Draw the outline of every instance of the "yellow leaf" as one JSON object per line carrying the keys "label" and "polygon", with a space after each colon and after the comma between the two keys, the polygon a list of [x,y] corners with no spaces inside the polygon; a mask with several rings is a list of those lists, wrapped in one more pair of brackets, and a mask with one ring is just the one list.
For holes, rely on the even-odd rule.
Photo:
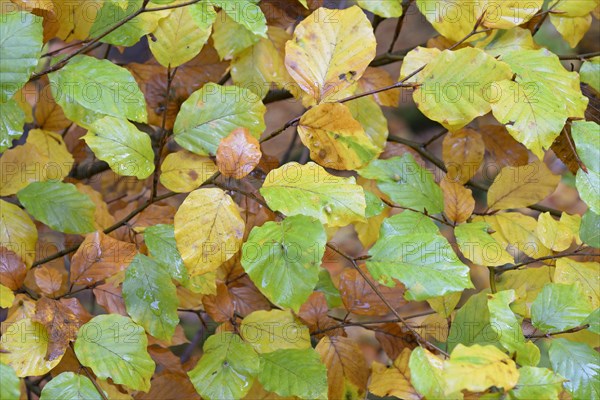
{"label": "yellow leaf", "polygon": [[500,210],[504,209],[525,207],[538,202],[544,199],[554,191],[560,181],[560,176],[552,174],[543,161],[538,160],[534,162],[521,167],[506,167],[502,169],[490,187],[488,192],[487,199],[488,206],[490,210]]}
{"label": "yellow leaf", "polygon": [[7,308],[11,306],[12,305],[15,298],[13,291],[0,283],[0,308]]}
{"label": "yellow leaf", "polygon": [[461,297],[462,292],[455,292],[444,296],[436,297],[428,299],[427,300],[432,309],[445,318],[449,318],[452,312],[458,303]]}
{"label": "yellow leaf", "polygon": [[218,171],[217,167],[211,159],[207,157],[197,155],[188,151],[182,150],[166,156],[161,166],[160,182],[168,189],[175,192],[182,193],[189,192],[196,189]]}
{"label": "yellow leaf", "polygon": [[285,64],[291,76],[312,99],[312,104],[326,101],[331,97],[354,84],[362,75],[375,55],[376,42],[372,27],[363,11],[356,6],[341,10],[332,10],[320,7],[295,28],[293,39],[287,42]]}
{"label": "yellow leaf", "polygon": [[[202,48],[207,41],[212,29],[212,22],[203,26],[199,26],[192,17],[189,7],[180,7],[173,10],[167,17],[163,18],[158,22],[158,26],[150,36],[148,42],[150,49],[158,62],[164,66],[173,68],[185,63],[199,54]],[[213,21],[215,17],[213,10]],[[209,7],[206,9],[213,9]]]}
{"label": "yellow leaf", "polygon": [[410,381],[410,371],[408,363],[410,358],[411,350],[405,347],[402,352],[389,368],[382,364],[375,361],[372,365],[372,373],[371,380],[369,384],[369,391],[375,395],[381,397],[394,396],[401,399],[412,400],[418,400],[422,398],[416,391]]}
{"label": "yellow leaf", "polygon": [[[361,78],[358,82],[358,87],[357,94],[360,93],[365,92],[384,87],[390,86],[395,83],[387,71],[381,68],[368,67]],[[374,94],[373,97],[377,103],[382,106],[397,107],[400,99],[400,89],[394,89],[392,90],[388,90]],[[405,60],[402,65],[407,61]]]}
{"label": "yellow leaf", "polygon": [[549,212],[539,214],[537,228],[536,232],[541,242],[547,247],[558,252],[563,251],[569,248],[574,238],[573,230],[569,226],[554,219]]}
{"label": "yellow leaf", "polygon": [[556,7],[553,8],[553,11],[559,14],[563,15],[567,17],[579,17],[584,16],[593,11],[597,7],[599,2],[596,0],[570,0],[568,1],[562,1],[556,4]]}
{"label": "yellow leaf", "polygon": [[377,148],[378,152],[382,152],[386,146],[389,132],[388,131],[388,122],[380,107],[376,102],[376,101],[368,97],[362,97],[346,103],[347,107],[351,111],[353,118],[361,124],[366,134]]}
{"label": "yellow leaf", "polygon": [[44,157],[48,159],[45,169],[44,176],[46,180],[56,180],[60,181],[68,175],[73,166],[74,162],[73,156],[69,152],[61,135],[54,132],[34,129],[29,132],[26,142],[34,145]]}
{"label": "yellow leaf", "polygon": [[55,36],[67,42],[78,40],[88,40],[89,32],[96,18],[90,16],[102,9],[103,0],[93,0],[82,2],[72,2],[60,0],[53,0],[55,11],[52,19],[57,19],[59,23],[59,28]]}
{"label": "yellow leaf", "polygon": [[34,322],[29,318],[25,318],[8,325],[3,334],[0,344],[0,350],[6,351],[0,353],[0,362],[4,363],[11,366],[19,377],[36,376],[44,375],[57,365],[62,358],[62,354],[51,361],[47,361],[45,358],[49,342],[49,336],[44,326],[38,323]]}
{"label": "yellow leaf", "polygon": [[245,225],[237,206],[231,198],[223,190],[216,188],[200,189],[191,192],[181,205],[175,215],[174,222],[176,244],[190,276],[194,277],[214,270],[237,253],[241,246]]}
{"label": "yellow leaf", "polygon": [[308,328],[295,316],[289,311],[276,310],[266,311],[261,310],[253,312],[244,318],[240,327],[240,333],[246,342],[251,344],[258,353],[267,353],[282,349],[302,349],[311,347],[310,336]]}
{"label": "yellow leaf", "polygon": [[498,291],[514,289],[517,297],[515,301],[511,304],[511,308],[516,313],[526,318],[530,318],[530,313],[529,308],[545,284],[552,281],[553,271],[547,266],[543,266],[538,268],[529,268],[518,270],[507,271],[500,275],[500,279],[497,283],[497,287]]}
{"label": "yellow leaf", "polygon": [[564,17],[559,14],[550,14],[550,19],[552,23],[563,38],[568,43],[571,48],[575,48],[590,28],[592,21],[592,16],[588,14],[584,16],[572,17]]}
{"label": "yellow leaf", "polygon": [[380,153],[365,132],[361,124],[353,118],[352,113],[344,104],[336,103],[325,103],[312,108],[305,113],[300,120],[298,127],[298,132],[303,143],[310,151],[311,158],[324,167],[341,170],[355,170],[365,165]]}
{"label": "yellow leaf", "polygon": [[31,182],[44,181],[48,180],[48,176],[50,160],[42,154],[40,150],[34,145],[30,143],[26,143],[4,151],[0,160],[0,196],[7,196],[15,194],[20,190],[24,188]]}
{"label": "yellow leaf", "polygon": [[25,263],[27,267],[31,267],[35,257],[38,235],[36,227],[26,212],[15,205],[0,199],[0,243],[5,247],[17,254]]}
{"label": "yellow leaf", "polygon": [[571,284],[577,282],[581,285],[582,289],[588,300],[594,309],[600,307],[600,263],[596,262],[578,262],[568,258],[561,258],[557,260],[554,278],[554,282],[559,283]]}
{"label": "yellow leaf", "polygon": [[485,149],[485,145],[481,135],[476,131],[468,128],[464,128],[457,131],[446,134],[443,141],[442,157],[448,171],[446,178],[451,181],[463,184],[470,180],[476,173],[483,160]]}
{"label": "yellow leaf", "polygon": [[[427,48],[419,46],[409,52],[405,57],[402,63],[399,80],[406,79],[409,75],[423,67],[435,59],[441,52],[438,48]],[[421,71],[405,81],[405,82],[412,83],[420,82],[423,71]]]}
{"label": "yellow leaf", "polygon": [[97,229],[101,231],[111,226],[116,222],[114,217],[109,211],[107,203],[104,200],[102,194],[98,192],[89,186],[81,183],[76,183],[77,190],[89,196],[89,197],[96,206],[94,213],[94,223]]}

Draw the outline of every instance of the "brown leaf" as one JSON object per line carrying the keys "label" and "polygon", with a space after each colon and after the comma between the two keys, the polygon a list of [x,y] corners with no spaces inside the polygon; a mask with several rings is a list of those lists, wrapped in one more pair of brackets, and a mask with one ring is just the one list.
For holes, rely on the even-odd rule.
{"label": "brown leaf", "polygon": [[[392,85],[392,84],[396,83],[389,74],[388,72],[381,68],[368,67],[361,78],[358,82],[358,89],[357,94]],[[373,97],[378,104],[382,106],[397,107],[400,100],[400,89],[395,89],[393,90],[388,90],[374,94]]]}
{"label": "brown leaf", "polygon": [[322,361],[327,368],[328,386],[328,399],[340,399],[344,398],[345,379],[357,387],[360,393],[363,393],[366,389],[369,373],[363,353],[356,343],[350,338],[339,336],[325,337],[320,340],[315,349],[320,355]]}
{"label": "brown leaf", "polygon": [[[56,297],[65,293],[67,288],[66,289],[67,275],[65,270],[63,274],[59,269],[47,265],[43,265],[33,271],[36,285],[38,286],[43,294],[49,297]],[[64,271],[64,267],[62,267]]]}
{"label": "brown leaf", "polygon": [[182,325],[177,325],[173,336],[169,342],[159,340],[147,334],[148,340],[148,346],[155,345],[164,348],[168,348],[172,346],[176,346],[184,344],[189,343],[189,341],[185,335]]}
{"label": "brown leaf", "polygon": [[225,322],[230,320],[234,315],[234,306],[233,301],[226,286],[222,283],[217,283],[217,295],[206,295],[202,298],[202,302],[207,313],[215,322]]}
{"label": "brown leaf", "polygon": [[404,154],[409,153],[413,156],[414,160],[422,167],[426,167],[426,164],[419,153],[415,150],[410,147],[403,144],[392,142],[387,142],[383,152],[379,158],[382,159],[388,159],[394,157],[402,157]]}
{"label": "brown leaf", "polygon": [[440,183],[441,188],[444,196],[444,213],[452,222],[459,223],[465,222],[472,214],[475,206],[475,201],[472,195],[472,191],[466,188],[462,185],[444,178]]}
{"label": "brown leaf", "polygon": [[188,400],[201,399],[187,375],[178,374],[165,371],[164,373],[157,374],[152,380],[150,390],[148,393],[139,392],[134,398],[137,400],[154,400],[158,399],[163,400]]}
{"label": "brown leaf", "polygon": [[58,301],[42,297],[36,304],[36,311],[32,320],[45,326],[49,336],[49,342],[46,357],[47,360],[51,361],[63,355],[70,341],[75,341],[79,327],[83,324],[70,308]]}
{"label": "brown leaf", "polygon": [[251,136],[247,128],[236,128],[229,135],[222,139],[217,150],[216,157],[216,162],[220,172],[227,177],[233,177],[236,179],[241,179],[249,174],[259,163],[261,156],[260,144],[257,139]]}
{"label": "brown leaf", "polygon": [[115,286],[109,282],[93,289],[93,293],[98,304],[104,308],[107,312],[128,316],[122,294],[121,286]]}
{"label": "brown leaf", "polygon": [[554,141],[551,146],[551,149],[556,155],[567,167],[571,173],[576,174],[580,166],[577,155],[575,152],[575,146],[571,134],[570,124],[567,124],[562,130],[559,136]]}
{"label": "brown leaf", "polygon": [[152,345],[148,347],[148,352],[154,361],[166,371],[177,374],[185,375],[185,371],[182,366],[181,359],[174,354],[170,349]]}
{"label": "brown leaf", "polygon": [[87,323],[88,321],[92,319],[92,315],[86,310],[77,298],[70,298],[66,299],[60,299],[60,303],[69,309],[77,318],[80,323],[83,324]]}
{"label": "brown leaf", "polygon": [[72,122],[66,118],[62,109],[55,101],[53,96],[51,93],[51,87],[46,77],[42,77],[44,84],[40,86],[37,102],[35,105],[35,112],[34,114],[37,125],[40,129],[51,131],[61,131],[68,127]]}
{"label": "brown leaf", "polygon": [[270,310],[271,308],[269,301],[266,298],[256,287],[247,275],[235,281],[229,285],[229,291],[236,313],[244,317],[257,310]]}
{"label": "brown leaf", "polygon": [[388,368],[384,365],[377,362],[373,363],[372,367],[373,371],[369,385],[369,391],[377,396],[381,397],[394,396],[402,399],[411,400],[418,400],[422,398],[415,390],[411,383],[411,376],[409,366],[409,362],[411,351],[405,348],[400,356],[395,360],[393,365]]}
{"label": "brown leaf", "polygon": [[505,166],[519,166],[526,165],[529,157],[527,149],[523,145],[518,142],[511,136],[503,125],[487,125],[481,127],[479,130],[485,144],[486,151],[494,158],[498,171]]}
{"label": "brown leaf", "polygon": [[475,175],[483,160],[485,149],[485,145],[481,135],[476,131],[468,128],[464,128],[454,132],[449,132],[445,136],[443,142],[442,156],[447,169],[447,178],[451,181],[464,184]]}
{"label": "brown leaf", "polygon": [[125,270],[136,254],[136,246],[133,244],[116,240],[108,236],[101,232],[97,231],[86,236],[85,240],[72,258],[71,271],[71,282],[77,284],[90,285],[108,278],[118,272]]}
{"label": "brown leaf", "polygon": [[0,247],[0,283],[14,291],[20,288],[24,281],[27,273],[27,268],[22,259],[14,252],[4,247]]}
{"label": "brown leaf", "polygon": [[[390,313],[389,309],[359,273],[354,269],[345,269],[340,276],[339,291],[346,309],[350,312],[360,315],[376,315],[381,316]],[[406,303],[404,296],[404,287],[400,282],[393,288],[380,285],[373,280],[381,293],[391,304],[395,309]]]}
{"label": "brown leaf", "polygon": [[381,345],[384,351],[391,360],[395,360],[405,348],[412,349],[418,346],[418,344],[413,336],[410,332],[403,330],[401,326],[397,323],[386,323],[381,325],[372,327],[375,332],[375,336]]}
{"label": "brown leaf", "polygon": [[340,324],[328,316],[329,307],[328,307],[324,293],[315,291],[309,297],[305,303],[300,308],[298,315],[307,325],[311,334],[318,332],[323,332],[315,335],[318,338],[325,336],[340,336],[345,335],[344,328],[334,328]]}

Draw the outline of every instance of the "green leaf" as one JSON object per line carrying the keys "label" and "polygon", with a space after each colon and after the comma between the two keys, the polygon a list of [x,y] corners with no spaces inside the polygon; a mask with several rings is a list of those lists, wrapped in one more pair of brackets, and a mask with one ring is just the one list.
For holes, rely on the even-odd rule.
{"label": "green leaf", "polygon": [[593,309],[600,307],[600,263],[592,261],[588,262],[579,262],[567,257],[563,257],[556,260],[556,267],[553,282],[567,284],[578,283],[583,292],[585,299],[589,302]]}
{"label": "green leaf", "polygon": [[311,348],[310,334],[307,327],[294,315],[290,311],[274,310],[266,311],[260,310],[253,312],[244,318],[240,327],[240,333],[246,342],[251,344],[258,353],[267,353],[282,349],[298,349]]}
{"label": "green leaf", "polygon": [[462,128],[475,118],[487,114],[491,109],[489,88],[493,86],[495,82],[511,78],[512,74],[510,67],[479,49],[467,47],[456,51],[444,50],[432,61],[426,65],[422,72],[423,79],[420,86],[413,92],[413,98],[419,109],[429,118],[440,123],[449,130],[456,130]]}
{"label": "green leaf", "polygon": [[384,18],[396,18],[402,16],[403,12],[402,4],[403,0],[385,0],[381,1],[363,0],[357,0],[358,5],[362,8]]}
{"label": "green leaf", "polygon": [[554,400],[558,400],[560,392],[562,391],[562,382],[565,380],[559,375],[546,368],[538,368],[529,366],[525,366],[519,369],[519,379],[517,385],[509,393],[509,397],[520,400],[541,399]]}
{"label": "green leaf", "polygon": [[74,184],[50,181],[44,182],[33,182],[17,193],[18,199],[31,215],[51,228],[60,232],[81,234],[95,231],[94,220],[94,214],[96,207],[88,195],[79,192]]}
{"label": "green leaf", "polygon": [[141,254],[137,254],[126,270],[125,278],[122,289],[123,297],[128,313],[134,321],[144,327],[149,334],[163,341],[170,342],[179,322],[177,311],[178,302],[176,287],[172,282],[169,274],[165,268],[148,257]]}
{"label": "green leaf", "polygon": [[507,271],[501,274],[500,278],[497,282],[497,290],[505,290],[514,289],[516,294],[516,299],[511,305],[511,309],[518,315],[528,318],[530,317],[530,312],[529,308],[531,304],[535,299],[545,284],[551,282],[554,270],[547,266],[543,266],[536,268],[531,268]]}
{"label": "green leaf", "polygon": [[581,160],[587,168],[597,173],[600,173],[600,147],[598,144],[600,140],[600,125],[591,121],[574,121],[571,125],[571,132],[573,140],[576,146],[577,152]]}
{"label": "green leaf", "polygon": [[388,122],[381,108],[374,99],[367,97],[362,97],[345,103],[352,114],[355,120],[359,122],[363,127],[366,134],[371,140],[372,143],[381,151],[385,148],[389,132],[388,129]]}
{"label": "green leaf", "polygon": [[70,399],[75,400],[102,400],[103,398],[98,391],[90,379],[82,375],[75,374],[74,372],[64,372],[51,379],[42,389],[40,400]]}
{"label": "green leaf", "polygon": [[600,215],[596,214],[592,210],[589,210],[583,215],[582,219],[579,233],[582,241],[588,245],[596,248],[600,248]]}
{"label": "green leaf", "polygon": [[255,376],[258,372],[259,361],[258,356],[250,345],[242,341],[240,337],[230,332],[223,332],[210,336],[206,341],[203,348],[204,354],[196,366],[188,374],[196,390],[202,397],[210,400],[231,399],[243,398],[251,388]]}
{"label": "green leaf", "polygon": [[531,306],[532,322],[534,327],[548,333],[557,332],[579,326],[583,321],[593,310],[590,304],[587,300],[579,284],[570,284],[548,283],[543,288]]}
{"label": "green leaf", "polygon": [[404,212],[387,218],[383,221],[380,231],[380,235],[387,236],[407,235],[413,233],[435,235],[439,233],[438,227],[426,215],[408,210],[408,212]]}
{"label": "green leaf", "polygon": [[252,46],[260,40],[260,36],[254,34],[242,25],[237,23],[222,10],[218,14],[213,26],[214,32],[212,36],[214,46],[218,53],[221,59],[228,60],[239,54],[246,49]]}
{"label": "green leaf", "polygon": [[301,215],[289,217],[280,222],[267,222],[260,227],[253,228],[242,248],[242,266],[261,292],[273,303],[282,307],[288,307],[297,312],[313,291],[319,279],[319,267],[324,254],[327,236],[322,225],[317,219]]}
{"label": "green leaf", "polygon": [[154,170],[154,153],[149,135],[139,130],[131,123],[124,119],[107,116],[92,123],[88,132],[83,138],[87,144],[98,158],[108,163],[110,167],[116,174],[124,176],[134,176],[140,179],[144,179],[151,175]]}
{"label": "green leaf", "polygon": [[209,0],[209,2],[216,6],[221,8],[228,16],[236,22],[244,27],[249,31],[258,36],[267,37],[267,22],[264,14],[256,2],[248,0]]}
{"label": "green leaf", "polygon": [[186,149],[200,155],[214,155],[222,138],[226,137],[234,129],[239,127],[248,128],[253,137],[258,138],[265,129],[264,116],[266,108],[256,95],[247,89],[235,86],[223,86],[213,83],[208,83],[199,90],[194,92],[182,105],[174,125],[174,137],[176,142]]}
{"label": "green leaf", "polygon": [[549,350],[549,357],[554,371],[568,380],[562,384],[575,399],[600,399],[600,366],[598,354],[595,350],[585,343],[577,343],[562,338],[552,340]]}
{"label": "green leaf", "polygon": [[490,316],[487,302],[488,296],[488,290],[486,289],[468,298],[465,304],[458,309],[452,322],[448,337],[448,350],[452,351],[457,344],[470,345],[474,344],[489,345],[495,345],[499,346],[496,333],[492,329],[490,322]]}
{"label": "green leaf", "polygon": [[598,92],[600,92],[600,56],[596,56],[583,63],[579,71],[581,82],[585,83],[589,85]]}
{"label": "green leaf", "polygon": [[[432,231],[435,227],[436,233],[409,232],[394,235],[386,234],[382,231],[378,240],[369,252],[370,257],[366,264],[372,276],[381,283],[388,286],[395,286],[394,278],[400,280],[407,288],[405,295],[406,299],[419,301],[434,297],[441,296],[473,287],[469,277],[469,268],[459,260],[448,241],[439,232],[432,221],[423,221],[423,225],[430,225],[426,229]],[[406,218],[412,219],[413,212],[408,210],[399,215],[398,220]]]}
{"label": "green leaf", "polygon": [[365,167],[358,171],[361,176],[370,179],[376,179],[378,187],[381,191],[389,196],[392,201],[403,207],[407,207],[420,211],[426,211],[431,214],[439,213],[443,211],[443,194],[439,186],[436,184],[432,173],[418,164],[410,153],[406,153],[401,157],[395,157],[385,160],[374,160]]}
{"label": "green leaf", "polygon": [[19,400],[21,395],[20,390],[20,382],[14,370],[9,366],[3,363],[0,363],[0,375],[3,379],[0,379],[0,398],[4,400]]}
{"label": "green leaf", "polygon": [[354,177],[343,178],[329,174],[324,168],[312,162],[302,165],[295,162],[291,162],[269,172],[260,191],[271,209],[289,215],[304,215],[316,218],[322,223],[331,227],[344,226],[357,221],[364,221],[366,203],[363,188],[357,184]]}
{"label": "green leaf", "polygon": [[600,214],[600,172],[596,172],[590,169],[586,173],[583,169],[579,169],[576,176],[576,186],[581,199],[585,202],[594,213]]}
{"label": "green leaf", "polygon": [[446,379],[444,375],[444,365],[443,361],[422,347],[417,347],[412,351],[409,362],[410,376],[411,383],[419,393],[427,398],[436,399],[463,399],[461,392],[450,393],[446,393]]}
{"label": "green leaf", "polygon": [[510,303],[514,302],[516,298],[515,291],[511,289],[488,295],[488,306],[490,317],[490,322],[492,330],[496,332],[498,339],[502,346],[512,354],[516,352],[516,361],[521,365],[535,366],[540,362],[540,351],[538,347],[530,341],[526,341],[522,331],[521,324],[510,307]]}
{"label": "green leaf", "polygon": [[592,332],[598,334],[600,334],[600,308],[598,308],[590,314],[583,323],[584,324],[588,324],[589,326],[587,329]]}
{"label": "green leaf", "polygon": [[23,126],[25,123],[25,115],[19,104],[14,99],[10,99],[6,103],[2,103],[0,107],[0,154],[12,146],[12,141],[20,138],[23,133]]}
{"label": "green leaf", "polygon": [[189,279],[189,275],[177,248],[174,233],[174,225],[158,224],[144,229],[144,240],[151,256],[164,267],[167,268],[171,278],[184,285]]}
{"label": "green leaf", "polygon": [[26,12],[13,11],[4,13],[0,22],[0,58],[1,62],[0,67],[0,103],[6,103],[28,80],[38,63],[43,45],[42,39],[43,33],[42,18]]}
{"label": "green leaf", "polygon": [[342,300],[339,291],[333,282],[330,274],[328,270],[321,268],[319,272],[319,280],[315,288],[315,291],[320,291],[325,295],[328,306],[332,308],[338,307],[342,305]]}
{"label": "green leaf", "polygon": [[326,368],[322,363],[318,353],[313,348],[307,349],[283,349],[260,355],[260,371],[258,375],[258,379],[265,389],[269,391],[274,392],[281,396],[295,396],[305,399],[326,399],[328,389]]}
{"label": "green leaf", "polygon": [[147,337],[142,327],[134,323],[130,318],[115,314],[97,316],[80,328],[77,337],[74,349],[78,360],[85,366],[90,367],[95,374],[102,379],[111,378],[114,383],[124,385],[131,389],[147,392],[150,388],[150,381],[155,369],[155,364],[149,355],[146,349],[148,342]]}
{"label": "green leaf", "polygon": [[62,108],[68,118],[84,128],[88,128],[97,120],[107,115],[144,123],[147,121],[146,103],[144,97],[131,73],[124,68],[118,66],[107,60],[100,60],[96,58],[82,55],[78,55],[69,61],[67,65],[55,72],[49,74],[50,84],[53,97]]}
{"label": "green leaf", "polygon": [[486,266],[498,266],[514,262],[513,258],[488,232],[490,228],[489,224],[483,221],[462,224],[457,226],[454,231],[458,244],[463,255],[477,265]]}

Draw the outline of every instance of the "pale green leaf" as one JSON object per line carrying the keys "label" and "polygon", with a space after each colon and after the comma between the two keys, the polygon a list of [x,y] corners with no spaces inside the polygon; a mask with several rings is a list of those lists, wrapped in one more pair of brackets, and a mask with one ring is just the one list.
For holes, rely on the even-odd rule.
{"label": "pale green leaf", "polygon": [[11,99],[0,105],[0,154],[12,146],[12,141],[20,138],[23,133],[23,126],[25,123],[25,114],[14,99]]}
{"label": "pale green leaf", "polygon": [[223,332],[210,336],[206,341],[203,348],[204,353],[197,365],[188,374],[194,386],[200,395],[208,400],[237,399],[244,397],[251,388],[255,376],[258,372],[259,362],[258,356],[252,347],[235,334],[228,332]]}
{"label": "pale green leaf", "polygon": [[147,337],[142,327],[134,323],[130,318],[115,314],[97,316],[82,326],[79,330],[75,344],[75,354],[82,365],[89,367],[101,379],[111,378],[114,383],[124,385],[133,390],[139,390],[147,392],[150,388],[150,381],[155,369],[155,364],[149,355],[146,349],[148,342]]}
{"label": "pale green leaf", "polygon": [[600,125],[592,121],[574,121],[571,125],[571,134],[577,150],[579,157],[587,168],[597,173],[600,173]]}
{"label": "pale green leaf", "polygon": [[590,314],[583,323],[584,324],[588,324],[589,326],[587,329],[592,332],[596,334],[600,335],[600,308],[598,308]]}
{"label": "pale green leaf", "polygon": [[370,0],[357,0],[358,5],[362,8],[384,18],[396,18],[402,16],[403,12],[403,8],[402,6],[403,0],[380,0],[376,1]]}
{"label": "pale green leaf", "polygon": [[357,184],[354,177],[343,178],[329,174],[324,168],[312,162],[302,165],[295,162],[291,162],[269,172],[260,191],[271,209],[282,212],[287,215],[304,215],[314,217],[330,227],[344,226],[357,221],[365,221],[366,202],[363,188]]}
{"label": "pale green leaf", "polygon": [[254,34],[242,25],[237,23],[222,10],[218,12],[213,28],[214,30],[212,37],[215,48],[221,59],[229,60],[239,54],[246,49],[252,46],[260,40],[260,36]]}
{"label": "pale green leaf", "polygon": [[590,169],[586,173],[583,169],[579,169],[576,176],[576,186],[579,192],[581,199],[587,204],[591,211],[597,214],[600,214],[600,172],[596,172]]}
{"label": "pale green leaf", "polygon": [[450,393],[446,393],[446,382],[444,374],[444,365],[443,361],[422,347],[417,347],[412,352],[410,357],[409,366],[411,374],[411,383],[419,393],[427,398],[436,399],[446,399],[451,400],[464,398],[460,392]]}
{"label": "pale green leaf", "polygon": [[220,8],[233,20],[244,27],[249,31],[258,36],[267,37],[267,22],[265,16],[256,1],[246,0],[207,0],[211,3]]}
{"label": "pale green leaf", "polygon": [[443,211],[443,194],[439,186],[436,184],[432,173],[418,164],[410,153],[406,153],[401,157],[395,157],[385,160],[374,160],[365,167],[358,171],[361,176],[370,179],[376,179],[378,188],[383,192],[388,195],[393,202],[401,206],[410,208],[421,211],[426,211],[431,214],[439,213]]}
{"label": "pale green leaf", "polygon": [[259,354],[272,352],[281,349],[297,349],[312,348],[308,329],[291,311],[273,310],[268,311],[260,310],[253,312],[244,318],[240,327],[240,333],[246,342],[252,345]]}
{"label": "pale green leaf", "polygon": [[517,384],[509,393],[509,397],[520,400],[542,399],[553,400],[558,400],[560,392],[562,391],[562,382],[566,379],[546,368],[539,368],[528,366],[523,366],[519,371],[519,379]]}
{"label": "pale green leaf", "polygon": [[498,266],[514,262],[513,257],[488,233],[490,228],[486,222],[482,221],[467,223],[456,226],[454,232],[461,251],[465,257],[477,265],[486,266]]}
{"label": "pale green leaf", "polygon": [[571,284],[547,283],[543,288],[531,306],[532,322],[534,327],[544,332],[549,333],[557,332],[579,326],[593,310],[590,304],[587,300],[579,284]]}
{"label": "pale green leaf", "polygon": [[200,155],[215,155],[220,141],[236,128],[248,128],[252,136],[258,138],[265,129],[264,116],[266,109],[262,102],[254,93],[247,89],[235,86],[222,86],[214,83],[210,83],[194,93],[182,104],[174,125],[174,137],[176,142],[186,149]]}
{"label": "pale green leaf", "polygon": [[554,277],[554,283],[562,283],[569,284],[578,282],[586,298],[594,310],[600,306],[600,263],[591,261],[589,262],[579,262],[566,257],[557,259]]}
{"label": "pale green leaf", "polygon": [[146,103],[144,97],[131,73],[124,68],[120,67],[109,61],[83,55],[79,55],[72,58],[65,67],[49,75],[53,97],[62,108],[68,118],[82,127],[87,128],[98,119],[106,115],[127,119],[143,123],[147,121]]}
{"label": "pale green leaf", "polygon": [[122,289],[123,297],[128,313],[134,321],[144,327],[149,334],[163,341],[170,342],[179,322],[177,311],[178,301],[176,289],[166,268],[154,261],[150,258],[141,254],[137,254],[126,270],[125,278]]}
{"label": "pale green leaf", "polygon": [[3,379],[0,379],[0,398],[4,400],[19,400],[21,395],[20,390],[20,382],[14,370],[9,366],[3,363],[0,363],[0,375]]}
{"label": "pale green leaf", "polygon": [[49,381],[43,388],[40,398],[40,400],[55,400],[59,399],[82,400],[102,400],[103,398],[98,391],[90,379],[82,375],[75,374],[74,372],[63,372]]}
{"label": "pale green leaf", "polygon": [[184,285],[188,282],[189,276],[182,259],[177,249],[176,244],[173,225],[159,224],[144,229],[144,241],[153,259],[158,262],[167,269],[172,279],[173,279]]}
{"label": "pale green leaf", "polygon": [[589,210],[583,215],[582,219],[579,233],[582,241],[587,244],[591,246],[596,248],[600,248],[600,216],[592,211],[593,210]]}
{"label": "pale green leaf", "polygon": [[87,144],[98,158],[108,163],[111,168],[116,174],[124,176],[135,176],[139,179],[144,179],[151,175],[154,170],[154,153],[149,135],[139,130],[131,123],[124,119],[107,116],[93,122],[88,132],[83,138]]}
{"label": "pale green leaf", "polygon": [[371,141],[379,150],[383,150],[385,147],[388,135],[388,122],[381,108],[373,98],[365,96],[346,103],[347,107],[351,111],[352,115],[362,126],[366,134],[371,140]]}
{"label": "pale green leaf", "polygon": [[586,344],[573,342],[566,339],[561,338],[552,340],[549,350],[549,357],[554,371],[568,380],[562,384],[575,399],[600,399],[600,364],[598,354],[595,350]]}
{"label": "pale green leaf", "polygon": [[296,313],[313,291],[318,281],[319,267],[324,254],[327,237],[322,224],[314,218],[296,214],[280,222],[267,222],[260,227],[253,228],[242,248],[242,266],[260,291],[276,305],[292,308]]}
{"label": "pale green leaf", "polygon": [[95,230],[94,221],[94,214],[96,207],[89,196],[78,191],[74,184],[50,181],[45,182],[33,182],[17,193],[18,200],[23,204],[27,211],[37,219],[57,231],[67,233],[76,233],[81,234],[91,232]]}
{"label": "pale green leaf", "polygon": [[313,348],[307,349],[283,349],[260,355],[260,371],[258,375],[258,379],[265,389],[276,393],[281,396],[296,396],[306,400],[321,399],[326,399],[328,390],[326,368],[322,363],[318,353]]}
{"label": "pale green leaf", "polygon": [[581,81],[589,85],[598,92],[600,92],[600,56],[597,56],[584,62],[581,67],[579,71]]}
{"label": "pale green leaf", "polygon": [[487,289],[470,297],[465,304],[458,309],[452,322],[448,337],[448,350],[452,351],[457,344],[470,345],[474,344],[489,345],[498,345],[497,336],[490,325],[490,316],[487,302],[488,292]]}

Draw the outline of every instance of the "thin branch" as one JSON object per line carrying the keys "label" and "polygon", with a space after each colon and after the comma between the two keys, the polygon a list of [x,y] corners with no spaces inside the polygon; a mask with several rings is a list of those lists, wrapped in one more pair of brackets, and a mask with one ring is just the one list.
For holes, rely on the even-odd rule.
{"label": "thin branch", "polygon": [[579,60],[583,61],[597,56],[600,56],[600,51],[598,52],[594,52],[581,54],[571,55],[566,55],[558,56],[560,60]]}
{"label": "thin branch", "polygon": [[412,0],[404,0],[402,3],[402,14],[398,19],[393,38],[390,44],[388,51],[388,53],[392,53],[395,46],[397,40],[399,36],[405,19],[407,14],[407,11],[409,7]]}
{"label": "thin branch", "polygon": [[404,206],[397,205],[385,199],[380,197],[380,200],[390,207],[399,209],[406,210],[421,214],[425,216],[442,224],[452,227],[454,227],[455,226],[448,222],[429,214],[425,211],[419,211],[419,210],[407,207],[402,207]]}
{"label": "thin branch", "polygon": [[588,253],[581,253],[581,251],[588,249],[584,247],[569,253],[564,253],[547,256],[537,258],[524,262],[510,266],[506,267],[499,267],[495,268],[495,273],[500,274],[504,272],[512,270],[516,270],[522,267],[542,261],[559,259],[564,257],[577,256],[581,256],[598,257],[600,260],[600,254]]}
{"label": "thin branch", "polygon": [[427,148],[429,146],[434,142],[448,133],[448,131],[444,129],[445,130],[443,130],[435,135],[425,142],[422,145],[423,148]]}
{"label": "thin branch", "polygon": [[587,324],[583,324],[583,325],[557,332],[548,333],[544,334],[537,335],[533,334],[524,336],[529,339],[536,338],[548,338],[552,336],[563,334],[574,333],[587,329],[591,325]]}

